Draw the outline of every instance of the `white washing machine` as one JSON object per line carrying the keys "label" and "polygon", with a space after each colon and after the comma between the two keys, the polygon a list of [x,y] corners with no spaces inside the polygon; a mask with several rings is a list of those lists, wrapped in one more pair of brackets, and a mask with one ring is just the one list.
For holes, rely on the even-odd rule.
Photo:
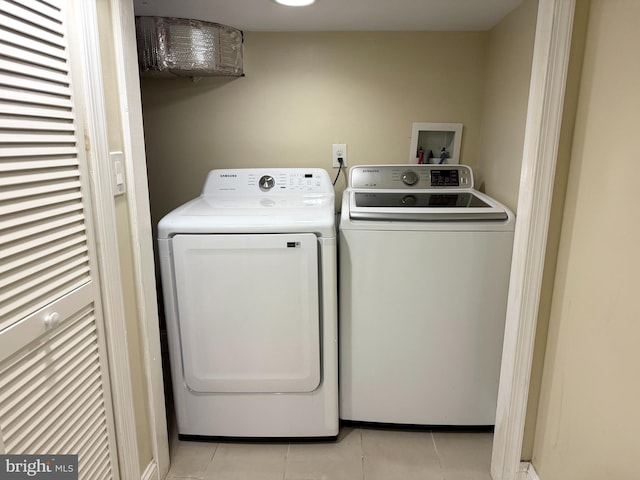
{"label": "white washing machine", "polygon": [[158,224],[160,265],[164,296],[174,399],[178,432],[182,436],[246,437],[336,437],[338,430],[337,301],[336,242],[333,186],[327,173],[320,169],[228,169],[210,171],[201,195],[165,216]]}
{"label": "white washing machine", "polygon": [[465,165],[374,165],[352,167],[348,187],[343,196],[339,240],[340,398],[341,418],[352,421],[418,425],[464,426],[489,426],[495,424],[495,417],[515,218],[508,208],[474,189],[472,170]]}

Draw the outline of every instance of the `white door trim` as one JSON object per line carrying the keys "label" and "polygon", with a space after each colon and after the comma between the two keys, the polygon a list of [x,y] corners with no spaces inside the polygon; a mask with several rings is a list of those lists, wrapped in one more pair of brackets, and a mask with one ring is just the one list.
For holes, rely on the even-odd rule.
{"label": "white door trim", "polygon": [[133,4],[131,0],[110,0],[111,4],[114,50],[120,54],[122,60],[115,65],[120,96],[120,109],[125,159],[125,172],[128,189],[128,203],[131,228],[136,286],[141,338],[149,403],[149,422],[151,430],[153,454],[159,478],[164,478],[169,469],[169,454],[162,367],[153,247],[144,138],[141,97]]}
{"label": "white door trim", "polygon": [[83,111],[85,132],[93,208],[92,217],[96,232],[96,247],[105,323],[106,345],[108,356],[120,474],[122,479],[139,479],[141,475],[133,403],[133,394],[129,355],[127,348],[127,329],[120,268],[117,261],[119,257],[115,209],[111,181],[111,173],[107,133],[106,110],[104,101],[96,0],[73,0],[71,4],[75,15],[75,38],[70,52],[82,73],[82,79],[74,92],[84,107]]}
{"label": "white door trim", "polygon": [[520,464],[534,344],[554,180],[575,5],[575,0],[540,0],[539,2],[523,153],[518,209],[509,292],[496,420],[491,467],[493,480],[516,480],[522,475]]}

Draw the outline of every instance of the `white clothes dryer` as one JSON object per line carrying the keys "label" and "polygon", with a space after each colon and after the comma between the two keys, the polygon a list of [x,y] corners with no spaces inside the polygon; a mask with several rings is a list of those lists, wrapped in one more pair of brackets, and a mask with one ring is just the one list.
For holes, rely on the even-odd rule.
{"label": "white clothes dryer", "polygon": [[337,302],[336,241],[333,188],[327,172],[320,169],[226,169],[210,171],[201,195],[165,216],[158,224],[160,266],[164,296],[174,400],[178,433],[183,436],[242,437],[335,437],[338,432]]}
{"label": "white clothes dryer", "polygon": [[463,165],[372,165],[354,167],[350,170],[349,185],[343,196],[339,240],[340,396],[341,418],[350,421],[421,425],[460,426],[487,426],[494,425],[515,220],[508,208],[474,189],[472,169]]}

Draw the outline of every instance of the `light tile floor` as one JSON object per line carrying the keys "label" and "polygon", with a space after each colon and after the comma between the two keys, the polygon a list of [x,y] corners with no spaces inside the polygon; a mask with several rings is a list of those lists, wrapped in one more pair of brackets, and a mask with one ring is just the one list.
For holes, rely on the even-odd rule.
{"label": "light tile floor", "polygon": [[188,441],[181,441],[173,434],[171,442],[171,467],[167,480],[199,479],[204,480],[415,480],[492,480],[489,473],[492,442],[492,433],[472,432],[412,431],[364,428],[347,426],[342,428],[336,442],[318,443],[237,443],[233,442],[215,443]]}

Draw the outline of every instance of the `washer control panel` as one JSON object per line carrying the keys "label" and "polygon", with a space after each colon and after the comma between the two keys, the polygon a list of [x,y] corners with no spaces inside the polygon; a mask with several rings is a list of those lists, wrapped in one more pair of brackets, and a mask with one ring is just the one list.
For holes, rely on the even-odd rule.
{"label": "washer control panel", "polygon": [[472,168],[465,165],[420,165],[408,164],[406,165],[381,165],[359,166],[351,167],[349,183],[350,188],[363,189],[468,189],[474,187]]}
{"label": "washer control panel", "polygon": [[333,187],[327,172],[323,169],[313,168],[308,169],[300,168],[276,168],[272,169],[221,169],[209,171],[202,193],[204,195],[213,195],[224,192],[225,194],[234,193],[249,195],[308,193],[333,193]]}

